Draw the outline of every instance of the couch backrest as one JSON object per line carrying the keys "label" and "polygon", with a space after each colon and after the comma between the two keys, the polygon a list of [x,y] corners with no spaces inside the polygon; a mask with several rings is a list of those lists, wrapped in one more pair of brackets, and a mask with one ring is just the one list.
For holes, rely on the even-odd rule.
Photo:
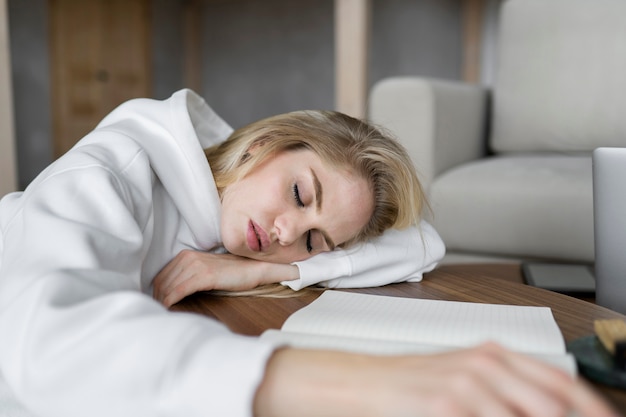
{"label": "couch backrest", "polygon": [[590,151],[600,146],[626,146],[626,0],[506,0],[501,7],[493,98],[493,123],[491,131],[490,146],[496,152],[538,151]]}

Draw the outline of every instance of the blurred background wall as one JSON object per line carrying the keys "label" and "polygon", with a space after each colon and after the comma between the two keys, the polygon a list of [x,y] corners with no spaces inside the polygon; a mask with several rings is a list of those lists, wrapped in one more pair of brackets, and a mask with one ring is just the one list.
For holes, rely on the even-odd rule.
{"label": "blurred background wall", "polygon": [[[148,49],[140,58],[147,63],[146,77],[125,76],[125,82],[142,81],[147,95],[161,100],[182,87],[194,87],[220,115],[234,127],[274,114],[305,108],[335,108],[334,0],[121,0],[125,6],[135,1],[141,2],[140,15],[142,30],[150,35],[141,43]],[[93,0],[8,0],[11,64],[19,188],[23,188],[59,154],[53,136],[60,131],[55,121],[62,106],[53,98],[58,85],[80,78],[74,75],[61,82],[55,81],[64,73],[52,58],[61,54],[58,43],[90,39],[85,32],[94,27],[76,11],[68,17],[58,17],[55,10]],[[462,30],[462,0],[372,0],[368,86],[387,76],[412,74],[457,80],[462,78],[463,35]],[[111,53],[93,65],[111,65],[127,60],[114,55],[133,35],[117,28],[113,34],[105,25],[104,33],[107,37],[103,48],[112,49]],[[96,69],[94,76],[105,90],[115,79],[115,68]],[[108,105],[95,110],[99,119],[117,104],[115,96],[107,98]],[[486,22],[498,0],[486,1]],[[136,29],[137,23],[116,21],[111,27],[127,24]],[[483,82],[490,82],[487,68],[482,74]],[[88,112],[90,107],[76,105],[77,111]],[[71,85],[74,95],[86,91]],[[108,16],[94,20],[99,22],[117,18]],[[490,26],[485,24],[484,33],[489,34]],[[68,137],[70,143],[79,137]],[[109,5],[119,0],[104,1]],[[489,55],[488,44],[483,53]],[[66,56],[77,54],[65,52]]]}

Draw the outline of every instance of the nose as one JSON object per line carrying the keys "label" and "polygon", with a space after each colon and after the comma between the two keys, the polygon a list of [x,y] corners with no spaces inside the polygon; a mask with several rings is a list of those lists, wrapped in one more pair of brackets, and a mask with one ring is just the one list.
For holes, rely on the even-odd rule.
{"label": "nose", "polygon": [[281,246],[289,246],[299,239],[309,228],[306,223],[306,217],[297,213],[289,212],[287,213],[283,213],[275,218],[274,225],[276,236],[278,241]]}

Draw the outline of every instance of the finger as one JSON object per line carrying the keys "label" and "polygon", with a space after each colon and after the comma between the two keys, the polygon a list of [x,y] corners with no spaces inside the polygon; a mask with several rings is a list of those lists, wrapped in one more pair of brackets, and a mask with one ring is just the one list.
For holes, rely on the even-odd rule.
{"label": "finger", "polygon": [[167,284],[168,278],[170,275],[172,270],[177,262],[178,256],[177,254],[173,259],[168,262],[157,274],[154,278],[152,282],[155,291],[159,291],[161,289]]}
{"label": "finger", "polygon": [[619,413],[606,402],[597,395],[587,383],[579,379],[571,391],[569,393],[575,409],[583,416],[614,417],[619,417]]}
{"label": "finger", "polygon": [[166,293],[172,290],[180,281],[188,279],[194,269],[194,262],[197,260],[198,252],[187,250],[182,250],[158,273],[154,280],[153,285],[158,288],[158,293]]}
{"label": "finger", "polygon": [[190,271],[182,265],[181,257],[177,256],[158,273],[153,282],[153,294],[154,298],[160,301],[169,294],[178,283],[187,279]]}
{"label": "finger", "polygon": [[480,365],[475,359],[489,354],[478,349],[473,350],[460,350],[420,357],[404,357],[408,362],[400,363],[399,368],[403,370],[408,370],[413,377],[411,383],[411,390],[394,388],[394,392],[410,394],[410,398],[402,398],[399,402],[398,415],[414,415],[407,410],[420,411],[419,415],[430,416],[470,416],[493,417],[520,417],[519,409],[512,406],[508,398],[502,395],[493,385],[494,373],[486,374]]}
{"label": "finger", "polygon": [[182,269],[179,273],[168,276],[167,283],[159,292],[159,300],[168,307],[183,298],[184,296],[177,295],[183,291],[185,284],[192,280],[193,277],[189,270]]}
{"label": "finger", "polygon": [[171,286],[165,294],[162,303],[168,308],[180,301],[187,296],[201,290],[207,290],[211,289],[210,279],[204,279],[196,274],[192,274],[183,280],[179,280],[175,285]]}
{"label": "finger", "polygon": [[163,294],[163,298],[161,302],[167,307],[170,307],[179,301],[185,296],[183,284],[180,283],[171,287]]}
{"label": "finger", "polygon": [[191,294],[185,291],[184,285],[179,285],[174,287],[163,296],[161,303],[168,308],[175,304],[184,298],[185,296]]}
{"label": "finger", "polygon": [[[522,354],[506,351],[504,354],[508,364],[517,374],[527,380],[526,390],[535,389],[537,401],[532,403],[528,402],[524,406],[532,409],[533,415],[562,415],[560,413],[576,410],[583,416],[614,417],[615,413],[603,399],[580,381],[560,369],[550,366],[539,360]],[[528,395],[534,395],[530,392],[526,391]],[[557,414],[549,414],[550,411]],[[520,394],[518,398],[523,398]]]}
{"label": "finger", "polygon": [[[561,398],[555,397],[553,393],[544,389],[537,381],[527,376],[524,372],[520,372],[519,367],[511,365],[517,365],[519,360],[527,359],[518,357],[523,355],[510,355],[508,350],[491,344],[478,349],[475,356],[471,360],[471,366],[479,373],[498,395],[511,409],[516,410],[519,415],[528,416],[564,416],[569,408]],[[543,371],[544,364],[538,367]]]}
{"label": "finger", "polygon": [[[487,381],[480,371],[470,370],[471,371],[457,372],[446,381],[446,389],[442,392],[447,392],[459,400],[451,402],[454,403],[458,402],[460,409],[472,416],[493,417],[516,417],[518,414],[511,408],[508,400],[500,395],[498,391],[493,388],[491,381]],[[446,409],[446,401],[439,401],[435,397],[433,415],[440,416],[456,415],[453,409]]]}

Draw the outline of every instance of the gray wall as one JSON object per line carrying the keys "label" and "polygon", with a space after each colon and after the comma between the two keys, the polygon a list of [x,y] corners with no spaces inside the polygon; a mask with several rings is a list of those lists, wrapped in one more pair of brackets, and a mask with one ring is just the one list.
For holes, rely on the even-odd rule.
{"label": "gray wall", "polygon": [[8,0],[9,26],[14,104],[15,129],[17,156],[18,182],[20,189],[39,173],[52,160],[52,125],[50,113],[50,94],[47,31],[47,0]]}
{"label": "gray wall", "polygon": [[208,102],[233,126],[240,126],[260,118],[301,108],[332,108],[334,99],[333,0],[274,0],[270,1],[240,0],[207,5],[204,18],[203,49],[203,93]]}
{"label": "gray wall", "polygon": [[152,24],[155,29],[152,34],[153,48],[152,52],[153,66],[153,98],[164,99],[168,97],[175,91],[183,87],[183,51],[181,47],[183,43],[183,32],[179,16],[182,12],[182,0],[152,0]]}
{"label": "gray wall", "polygon": [[375,0],[373,4],[372,35],[370,57],[370,85],[387,76],[402,75],[417,75],[457,80],[461,78],[462,54],[461,7],[462,0]]}
{"label": "gray wall", "polygon": [[[230,123],[236,127],[265,116],[303,108],[334,108],[334,43],[333,0],[237,0],[221,1],[214,0],[204,2],[202,37],[202,95]],[[460,0],[374,0],[370,60],[370,85],[385,76],[413,74],[459,80],[461,63]],[[22,188],[52,160],[47,25],[47,0],[8,0],[11,41],[19,179]],[[153,0],[154,44],[153,58],[154,72],[153,96],[163,99],[184,85],[182,71],[182,26],[180,14],[184,0]]]}

